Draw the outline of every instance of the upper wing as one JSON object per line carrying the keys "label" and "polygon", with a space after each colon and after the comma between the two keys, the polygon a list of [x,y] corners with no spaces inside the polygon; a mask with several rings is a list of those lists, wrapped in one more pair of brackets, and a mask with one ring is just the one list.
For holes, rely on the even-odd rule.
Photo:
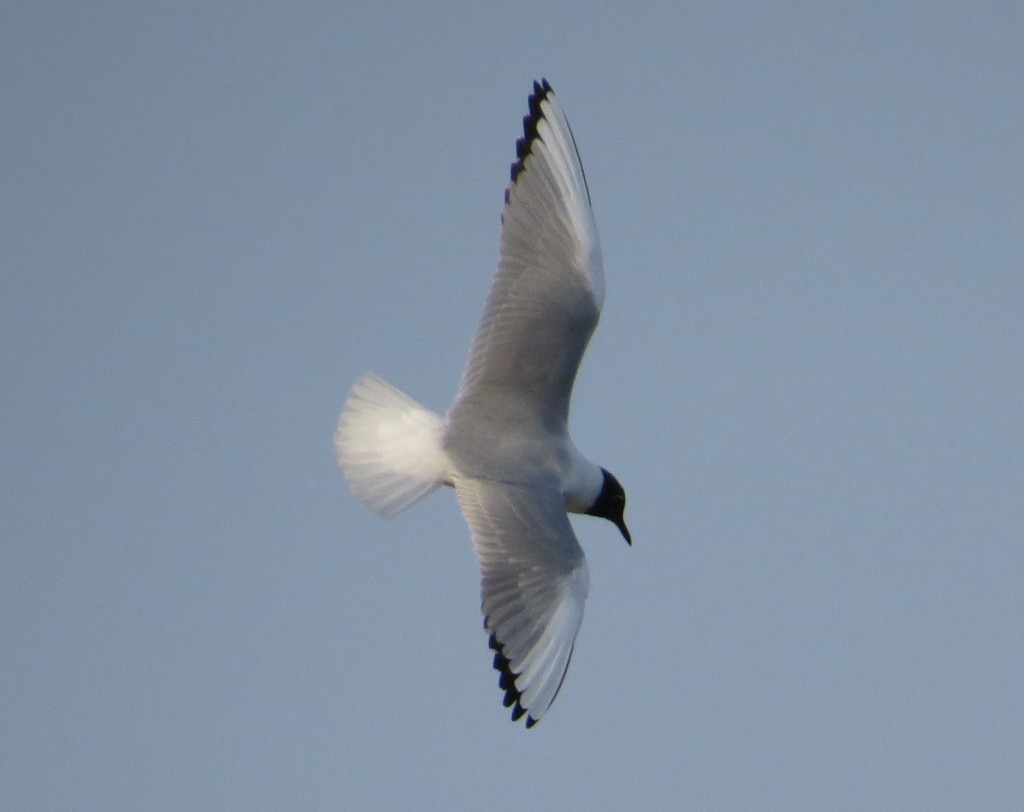
{"label": "upper wing", "polygon": [[491,646],[495,651],[494,666],[500,673],[499,686],[505,690],[504,706],[513,706],[512,717],[516,721],[526,712],[528,728],[534,724],[553,703],[567,670],[589,590],[589,575],[585,559],[566,514],[563,499],[555,484],[534,486],[514,485],[474,479],[457,479],[454,486],[471,533],[482,575],[482,608]]}
{"label": "upper wing", "polygon": [[567,422],[570,396],[580,361],[598,320],[604,297],[604,282],[599,243],[584,173],[569,124],[546,80],[535,84],[524,123],[524,135],[517,143],[517,161],[513,164],[502,217],[500,263],[471,351],[455,407],[471,410],[479,395],[485,401],[495,388],[516,398],[556,429]]}

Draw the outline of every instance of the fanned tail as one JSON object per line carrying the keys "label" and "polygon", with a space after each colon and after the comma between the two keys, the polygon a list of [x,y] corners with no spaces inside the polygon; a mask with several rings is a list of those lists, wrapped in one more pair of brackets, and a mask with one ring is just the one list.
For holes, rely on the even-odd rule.
{"label": "fanned tail", "polygon": [[369,373],[354,384],[340,416],[334,438],[337,460],[354,494],[370,509],[385,519],[393,517],[444,483],[447,473],[442,442],[445,420],[375,374]]}

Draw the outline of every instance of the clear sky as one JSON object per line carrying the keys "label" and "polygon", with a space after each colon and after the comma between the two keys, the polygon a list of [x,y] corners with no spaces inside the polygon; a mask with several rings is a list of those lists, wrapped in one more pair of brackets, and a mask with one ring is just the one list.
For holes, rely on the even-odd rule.
{"label": "clear sky", "polygon": [[[1019,810],[1024,799],[1024,7],[1018,3],[230,3],[9,3],[0,30],[0,411],[0,808],[13,810],[384,809]],[[569,676],[551,712],[530,732],[507,720],[482,628],[475,558],[452,492],[443,490],[388,524],[367,513],[348,492],[333,459],[331,432],[350,383],[373,369],[438,411],[449,406],[496,263],[500,204],[532,81],[548,77],[578,136],[604,246],[606,310],[578,382],[571,423],[578,447],[617,474],[629,493],[630,550],[609,523],[583,517],[574,522],[590,563],[592,590]]]}

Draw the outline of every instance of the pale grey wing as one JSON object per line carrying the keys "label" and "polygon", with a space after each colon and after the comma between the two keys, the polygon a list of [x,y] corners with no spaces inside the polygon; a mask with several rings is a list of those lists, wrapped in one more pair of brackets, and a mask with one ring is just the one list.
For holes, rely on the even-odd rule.
{"label": "pale grey wing", "polygon": [[500,672],[499,685],[505,691],[504,706],[511,707],[513,721],[526,714],[529,728],[547,711],[558,693],[569,664],[589,588],[589,575],[584,555],[566,514],[563,499],[553,480],[533,486],[514,485],[474,479],[457,479],[454,486],[464,515],[469,526],[482,575],[482,609],[491,647],[495,650],[494,667]]}
{"label": "pale grey wing", "polygon": [[582,357],[599,318],[604,296],[604,282],[599,243],[584,173],[570,127],[548,83],[535,83],[524,125],[524,137],[517,142],[518,160],[513,164],[503,212],[499,268],[472,347],[455,408],[467,411],[497,394],[512,398],[546,422],[567,423],[572,386]]}

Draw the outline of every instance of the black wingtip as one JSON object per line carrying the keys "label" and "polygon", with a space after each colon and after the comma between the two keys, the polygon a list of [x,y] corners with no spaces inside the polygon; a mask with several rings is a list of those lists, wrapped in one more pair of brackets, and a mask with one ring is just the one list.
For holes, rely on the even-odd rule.
{"label": "black wingtip", "polygon": [[512,163],[510,173],[511,180],[514,184],[523,168],[525,160],[529,156],[533,143],[538,136],[538,124],[543,118],[541,104],[553,90],[546,79],[542,79],[533,83],[533,91],[528,101],[528,113],[523,119],[523,135],[516,143],[516,161]]}
{"label": "black wingtip", "polygon": [[[489,646],[495,652],[493,666],[499,673],[499,688],[505,692],[502,701],[504,707],[511,708],[511,721],[517,721],[527,714],[526,726],[528,728],[532,727],[538,720],[528,715],[527,710],[521,703],[522,695],[515,683],[517,675],[512,671],[510,662],[503,652],[504,645],[498,641],[495,634],[491,633],[489,639]],[[487,618],[485,618],[485,629],[487,625]]]}
{"label": "black wingtip", "polygon": [[[528,100],[528,113],[523,120],[523,136],[516,141],[516,160],[512,163],[510,171],[511,185],[515,184],[520,174],[525,169],[525,161],[529,156],[538,137],[538,124],[544,117],[541,107],[542,102],[555,93],[546,78],[533,82],[533,91]],[[577,144],[571,128],[565,121],[581,173],[588,204],[591,200],[588,184]],[[504,198],[505,206],[510,204],[510,187],[506,187]]]}

